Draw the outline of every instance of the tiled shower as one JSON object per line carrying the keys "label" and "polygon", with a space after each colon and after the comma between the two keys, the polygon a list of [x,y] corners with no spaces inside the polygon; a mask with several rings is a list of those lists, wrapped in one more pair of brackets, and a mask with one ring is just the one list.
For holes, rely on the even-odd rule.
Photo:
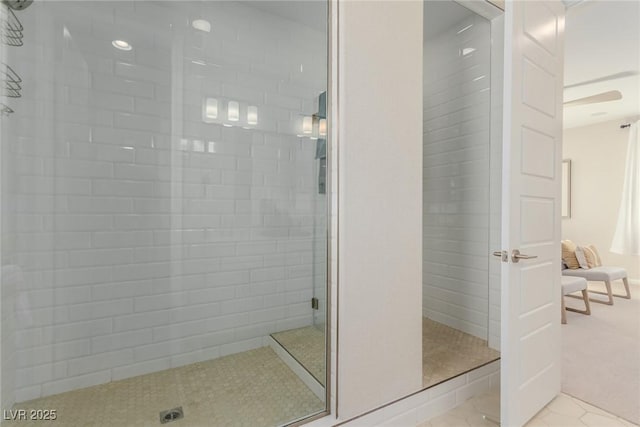
{"label": "tiled shower", "polygon": [[500,72],[494,69],[492,59],[496,53],[492,44],[491,22],[455,2],[425,2],[423,36],[423,264],[422,290],[423,308],[423,386],[460,373],[499,358],[500,263],[489,255],[492,247],[500,247],[500,210],[501,146],[500,133],[496,126],[496,102],[501,102],[497,81]]}
{"label": "tiled shower", "polygon": [[190,2],[37,2],[22,11],[8,11],[22,23],[22,46],[2,45],[2,66],[9,65],[21,78],[20,98],[3,96],[2,102],[13,111],[2,116],[1,140],[2,180],[2,388],[2,408],[10,408],[12,404],[227,356],[266,346],[271,333],[312,326],[324,332],[326,315],[327,197],[325,188],[327,59],[327,5],[323,2]]}

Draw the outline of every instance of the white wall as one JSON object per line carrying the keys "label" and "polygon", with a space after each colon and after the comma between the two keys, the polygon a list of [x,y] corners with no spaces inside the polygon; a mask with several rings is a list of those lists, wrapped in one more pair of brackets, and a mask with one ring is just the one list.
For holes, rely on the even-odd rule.
{"label": "white wall", "polygon": [[[313,240],[326,238],[325,195],[318,196],[315,141],[299,137],[302,116],[317,112],[316,98],[326,87],[326,36],[319,31],[238,3],[220,2],[188,6],[139,2],[135,4],[38,3],[22,13],[26,44],[8,58],[23,78],[23,98],[13,104],[8,145],[16,181],[11,193],[16,233],[15,252],[3,244],[3,261],[19,269],[24,279],[15,297],[20,301],[15,328],[16,400],[20,401],[225,355],[263,345],[263,337],[271,332],[307,325],[313,320],[310,305],[313,283],[325,279],[326,251]],[[251,129],[202,122],[203,95],[240,102],[243,119],[248,105],[258,105],[259,123]],[[197,16],[211,20],[213,32],[206,34],[168,23],[187,22]],[[115,51],[110,42],[120,37],[132,43],[132,52]]]}
{"label": "white wall", "polygon": [[338,164],[339,170],[338,243],[339,271],[337,392],[338,398],[337,415],[344,420],[419,390],[422,376],[421,339],[421,295],[422,121],[422,1],[392,2],[338,2],[340,35],[338,49],[339,113]]}
{"label": "white wall", "polygon": [[[489,21],[474,14],[469,15],[434,38],[424,41],[424,90],[423,237],[423,314],[427,317],[483,339],[488,338],[489,282],[489,249],[491,106],[491,26]],[[443,2],[425,5],[436,13]],[[466,48],[476,49],[466,56],[461,51]]]}
{"label": "white wall", "polygon": [[569,239],[580,245],[595,244],[605,265],[618,266],[626,269],[630,279],[636,282],[640,281],[640,257],[616,254],[609,251],[615,230],[624,179],[624,173],[629,133],[629,128],[620,129],[620,125],[631,121],[615,120],[588,126],[568,129],[564,130],[563,159],[571,159],[572,176],[571,195],[571,218],[562,218],[562,239]]}

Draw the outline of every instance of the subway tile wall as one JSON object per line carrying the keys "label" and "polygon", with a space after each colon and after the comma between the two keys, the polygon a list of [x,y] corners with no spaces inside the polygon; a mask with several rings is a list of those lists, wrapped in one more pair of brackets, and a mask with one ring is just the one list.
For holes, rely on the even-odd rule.
{"label": "subway tile wall", "polygon": [[[13,181],[2,201],[12,205],[2,233],[12,237],[2,248],[3,275],[10,265],[21,277],[15,288],[15,316],[13,336],[15,373],[14,401],[22,401],[260,347],[269,333],[312,324],[311,296],[323,297],[326,290],[327,195],[318,193],[318,164],[315,141],[302,132],[303,117],[317,113],[319,94],[327,89],[327,32],[322,27],[326,4],[310,1],[305,12],[320,19],[301,22],[265,5],[231,2],[177,3],[169,2],[44,2],[20,12],[25,28],[25,45],[6,57],[23,77],[23,97],[12,106],[17,113],[3,120],[3,160],[9,156]],[[203,102],[207,96],[218,100],[218,117],[203,122]],[[211,33],[194,30],[189,23],[197,17],[211,22]],[[238,102],[240,120],[226,120],[229,100]],[[249,105],[258,107],[258,123],[252,126],[246,119]],[[110,42],[125,39],[133,48],[129,51],[116,50]],[[321,327],[325,316],[317,315],[315,320]]]}
{"label": "subway tile wall", "polygon": [[424,111],[423,262],[423,312],[424,316],[484,339],[488,339],[489,309],[490,162],[491,76],[490,22],[473,14],[424,43]]}

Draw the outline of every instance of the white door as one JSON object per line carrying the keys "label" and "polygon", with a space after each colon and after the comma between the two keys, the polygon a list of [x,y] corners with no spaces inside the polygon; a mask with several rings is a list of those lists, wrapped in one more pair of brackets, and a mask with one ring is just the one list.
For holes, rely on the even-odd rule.
{"label": "white door", "polygon": [[[508,1],[505,6],[505,75],[503,169],[502,249],[508,252],[508,262],[502,262],[501,422],[503,426],[521,427],[560,392],[561,339],[560,334],[560,252],[562,125],[564,7],[560,0],[547,1]],[[516,260],[513,255],[515,250],[534,258]]]}

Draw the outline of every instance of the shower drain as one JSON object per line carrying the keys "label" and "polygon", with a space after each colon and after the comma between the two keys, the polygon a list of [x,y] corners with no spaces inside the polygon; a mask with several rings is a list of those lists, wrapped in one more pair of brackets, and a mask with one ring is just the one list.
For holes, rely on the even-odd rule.
{"label": "shower drain", "polygon": [[163,424],[174,421],[180,419],[184,417],[184,415],[182,407],[177,407],[172,409],[164,411],[161,411],[159,415],[160,417],[160,423]]}

